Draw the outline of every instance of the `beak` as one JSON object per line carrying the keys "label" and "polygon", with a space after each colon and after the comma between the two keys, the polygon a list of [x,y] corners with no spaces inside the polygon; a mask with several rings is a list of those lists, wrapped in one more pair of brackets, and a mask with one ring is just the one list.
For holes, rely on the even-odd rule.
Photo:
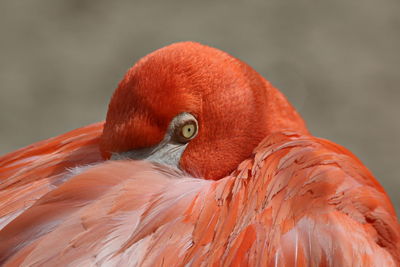
{"label": "beak", "polygon": [[160,143],[155,146],[151,147],[138,149],[120,153],[113,153],[110,160],[121,160],[126,159],[141,160],[145,160],[157,163],[171,166],[179,169],[179,163],[182,155],[187,145],[171,141],[168,135]]}

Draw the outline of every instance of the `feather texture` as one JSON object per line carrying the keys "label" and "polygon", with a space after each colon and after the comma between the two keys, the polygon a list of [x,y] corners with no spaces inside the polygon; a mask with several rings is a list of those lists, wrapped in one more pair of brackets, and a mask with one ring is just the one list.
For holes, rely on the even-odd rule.
{"label": "feather texture", "polygon": [[[0,232],[0,258],[4,266],[58,266],[62,265],[83,266],[103,265],[108,266],[287,266],[395,266],[400,264],[400,229],[393,207],[383,189],[365,167],[347,150],[326,140],[294,133],[281,133],[268,136],[255,150],[250,158],[242,162],[232,174],[217,181],[194,178],[160,165],[137,161],[113,161],[101,162],[82,170],[66,179],[53,177],[66,174],[62,171],[35,177],[29,176],[29,167],[23,171],[27,176],[16,182],[17,173],[2,181],[0,208],[1,214],[20,214],[15,219],[6,221],[4,228]],[[13,164],[29,161],[41,151],[46,151],[47,142],[30,149],[33,153],[12,155],[2,161],[2,175],[13,173]],[[78,163],[88,164],[99,160],[98,155],[90,146],[95,143],[101,124],[88,127],[91,133],[85,139],[77,133],[78,139],[86,144],[84,150],[88,157]],[[15,196],[16,191],[18,196],[9,209],[9,202],[3,201],[8,196]]]}
{"label": "feather texture", "polygon": [[0,230],[13,219],[30,206],[43,195],[56,188],[72,175],[67,168],[72,168],[80,165],[91,164],[102,160],[98,146],[99,140],[103,127],[103,123],[96,123],[41,142],[39,142],[11,153],[4,156],[0,157]]}

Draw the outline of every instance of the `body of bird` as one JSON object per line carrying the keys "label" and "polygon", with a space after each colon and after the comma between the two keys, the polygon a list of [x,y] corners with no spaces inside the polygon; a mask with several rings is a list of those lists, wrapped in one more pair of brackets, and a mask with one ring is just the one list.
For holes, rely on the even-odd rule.
{"label": "body of bird", "polygon": [[302,119],[282,95],[250,67],[222,51],[187,41],[162,48],[140,60],[127,74],[118,87],[110,103],[106,122],[90,125],[16,151],[0,158],[0,262],[6,266],[90,266],[94,265],[115,266],[396,266],[400,263],[400,227],[393,207],[386,193],[369,171],[351,152],[336,144],[310,135]]}

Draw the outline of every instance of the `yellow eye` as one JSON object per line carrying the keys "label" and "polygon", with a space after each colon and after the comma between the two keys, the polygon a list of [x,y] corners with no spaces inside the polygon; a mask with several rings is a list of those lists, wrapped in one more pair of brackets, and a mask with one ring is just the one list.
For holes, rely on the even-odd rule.
{"label": "yellow eye", "polygon": [[181,134],[184,138],[189,139],[193,137],[196,133],[197,129],[196,125],[193,123],[189,123],[185,125],[181,128]]}
{"label": "yellow eye", "polygon": [[177,142],[183,144],[187,143],[194,138],[195,138],[198,133],[198,124],[196,118],[192,115],[188,113],[182,113],[175,117],[171,123],[173,128],[173,132],[170,133],[171,137],[171,141]]}

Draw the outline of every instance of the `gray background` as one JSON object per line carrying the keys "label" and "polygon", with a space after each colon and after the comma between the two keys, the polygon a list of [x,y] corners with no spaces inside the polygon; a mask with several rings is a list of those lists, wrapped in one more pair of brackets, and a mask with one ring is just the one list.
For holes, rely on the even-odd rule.
{"label": "gray background", "polygon": [[328,1],[295,0],[251,1],[105,1],[69,0],[61,1],[1,0],[0,8],[0,154],[6,153],[28,144],[104,119],[109,97],[127,69],[139,58],[156,49],[176,41],[194,40],[222,49],[247,62],[284,92],[305,118],[314,135],[332,140],[349,148],[371,169],[387,190],[396,206],[400,206],[399,152],[400,148],[400,103],[400,0]]}

